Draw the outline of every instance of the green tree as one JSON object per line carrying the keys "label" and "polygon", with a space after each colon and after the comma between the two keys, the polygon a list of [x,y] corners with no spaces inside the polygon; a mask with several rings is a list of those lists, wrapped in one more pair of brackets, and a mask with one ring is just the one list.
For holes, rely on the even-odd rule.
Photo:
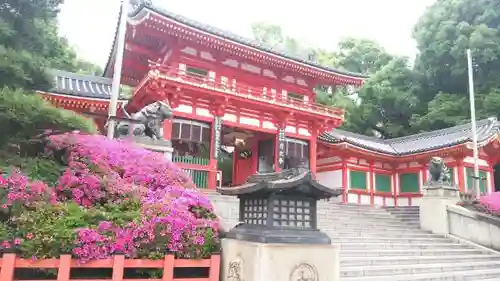
{"label": "green tree", "polygon": [[14,144],[18,145],[30,143],[34,140],[41,139],[48,134],[63,133],[76,130],[88,133],[97,133],[96,125],[89,119],[78,115],[72,111],[57,108],[34,93],[27,93],[21,90],[12,90],[8,88],[4,88],[0,90],[0,128],[2,128],[2,133],[0,137],[0,149],[5,149],[6,145]]}
{"label": "green tree", "polygon": [[359,109],[362,123],[357,125],[366,133],[375,132],[384,138],[390,138],[403,136],[415,132],[416,128],[413,128],[412,119],[418,100],[417,96],[419,89],[417,82],[418,80],[418,74],[408,67],[408,62],[407,58],[397,57],[391,60],[379,70],[372,75],[360,91],[359,96],[362,101]]}
{"label": "green tree", "polygon": [[342,40],[338,44],[338,49],[336,53],[336,56],[338,60],[337,64],[344,69],[352,72],[366,74],[373,74],[389,63],[389,62],[393,57],[385,51],[386,50],[373,40],[352,38],[347,38]]}
{"label": "green tree", "polygon": [[499,116],[498,105],[500,105],[500,59],[500,22],[499,5],[497,1],[485,0],[440,0],[426,10],[414,28],[413,36],[417,43],[419,51],[415,64],[416,70],[422,73],[422,90],[419,95],[419,114],[415,121],[421,128],[428,130],[437,129],[462,123],[469,120],[467,66],[466,49],[470,47],[474,58],[474,75],[475,80],[477,116],[480,118],[488,116]]}
{"label": "green tree", "polygon": [[0,86],[20,87],[32,89],[45,90],[51,86],[51,81],[46,72],[46,68],[56,68],[71,71],[77,71],[89,68],[90,64],[79,60],[75,53],[66,40],[58,35],[56,19],[62,0],[51,0],[29,1],[8,0],[0,6]]}

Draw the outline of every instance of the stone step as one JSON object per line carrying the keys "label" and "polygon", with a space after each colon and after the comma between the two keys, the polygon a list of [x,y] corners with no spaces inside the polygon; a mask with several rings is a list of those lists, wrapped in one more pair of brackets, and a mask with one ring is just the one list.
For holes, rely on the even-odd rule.
{"label": "stone step", "polygon": [[358,250],[345,250],[341,251],[341,257],[355,257],[364,256],[371,257],[375,259],[380,256],[384,257],[393,256],[432,256],[455,255],[469,255],[482,254],[486,253],[485,250],[475,248],[471,249],[380,249],[367,251],[366,249]]}
{"label": "stone step", "polygon": [[377,219],[365,218],[355,218],[357,219],[351,218],[347,218],[343,217],[341,218],[334,218],[324,219],[318,218],[318,224],[323,224],[331,222],[334,223],[343,223],[347,222],[352,223],[359,223],[366,224],[381,225],[381,226],[385,225],[389,225],[404,226],[405,227],[409,225],[420,225],[419,221],[400,221],[396,219],[392,218]]}
{"label": "stone step", "polygon": [[[380,224],[362,223],[358,221],[355,221],[351,222],[333,222],[330,224],[324,226],[336,228],[357,229],[370,229],[379,228],[385,230],[383,231],[395,230],[393,231],[400,230],[408,230],[406,231],[415,230],[419,230],[419,226],[415,224],[399,224],[401,225],[393,224],[386,224],[382,223]],[[317,224],[319,225],[317,226],[321,228],[321,224]]]}
{"label": "stone step", "polygon": [[410,265],[395,265],[373,266],[367,266],[345,267],[341,268],[341,277],[355,277],[370,276],[375,278],[383,276],[402,275],[409,275],[427,273],[440,273],[444,274],[456,271],[465,271],[480,270],[500,268],[500,261],[489,261],[491,262],[453,263],[420,264]]}
{"label": "stone step", "polygon": [[387,211],[386,209],[386,212],[392,215],[405,216],[417,216],[421,213],[418,211]]}
{"label": "stone step", "polygon": [[338,230],[326,229],[322,229],[331,237],[352,237],[350,236],[359,237],[383,237],[396,238],[394,237],[403,238],[413,238],[430,237],[435,238],[440,236],[436,234],[421,232],[383,232],[377,229],[369,231],[363,230],[358,230],[344,229]]}
{"label": "stone step", "polygon": [[376,237],[378,236],[370,237],[369,236],[365,237],[354,236],[352,237],[332,237],[332,243],[336,244],[351,243],[390,243],[413,244],[438,244],[443,243],[454,244],[458,244],[460,242],[441,237],[422,237],[414,238],[386,237]]}
{"label": "stone step", "polygon": [[339,281],[409,281],[413,280],[438,281],[473,281],[484,280],[488,278],[498,278],[500,275],[500,268],[496,269],[470,270],[449,272],[445,274],[441,272],[437,273],[430,273],[416,274],[396,276],[381,276],[377,277],[373,276],[357,277],[342,277]]}
{"label": "stone step", "polygon": [[496,262],[490,262],[486,263],[482,262],[466,263],[425,264],[421,264],[409,266],[407,265],[363,267],[347,267],[341,270],[341,277],[358,277],[369,276],[374,278],[387,277],[403,277],[412,276],[418,274],[425,274],[440,273],[444,275],[458,271],[470,271],[481,270],[496,269],[500,265],[500,261]]}
{"label": "stone step", "polygon": [[406,249],[410,250],[423,249],[473,249],[473,247],[468,245],[455,243],[381,243],[361,242],[363,243],[355,242],[347,242],[341,244],[341,250],[360,250],[364,249],[367,250],[390,249],[397,249],[399,250]]}
{"label": "stone step", "polygon": [[365,227],[357,225],[341,226],[343,225],[331,225],[319,229],[323,229],[328,231],[339,232],[363,232],[366,234],[375,234],[373,233],[381,234],[379,233],[388,234],[399,234],[405,236],[409,234],[429,234],[431,233],[420,229],[403,228],[399,227],[395,228],[381,228]]}
{"label": "stone step", "polygon": [[483,254],[477,255],[461,255],[459,256],[447,254],[449,255],[437,256],[403,256],[371,257],[341,257],[340,264],[341,262],[341,270],[345,267],[360,266],[371,266],[394,265],[407,265],[409,266],[417,264],[431,264],[442,263],[481,262],[500,261],[500,257],[496,255]]}
{"label": "stone step", "polygon": [[382,208],[385,208],[383,209],[392,210],[415,210],[413,209],[419,210],[420,207],[418,206],[387,206]]}

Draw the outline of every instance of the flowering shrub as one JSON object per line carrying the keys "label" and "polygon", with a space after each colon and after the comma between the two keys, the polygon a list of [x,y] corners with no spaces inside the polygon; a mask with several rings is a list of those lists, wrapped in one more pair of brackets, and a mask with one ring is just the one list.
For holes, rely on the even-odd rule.
{"label": "flowering shrub", "polygon": [[131,258],[158,258],[169,252],[174,252],[177,256],[187,258],[203,258],[218,250],[219,245],[217,217],[213,213],[212,204],[195,189],[190,179],[176,166],[164,159],[163,155],[143,149],[125,141],[109,140],[101,136],[72,134],[50,136],[46,149],[46,156],[61,163],[65,167],[53,189],[41,181],[31,181],[17,170],[4,177],[0,177],[0,237],[4,242],[3,249],[14,246],[20,249],[23,256],[45,258],[71,252],[83,262],[105,258],[117,253],[122,253]]}
{"label": "flowering shrub", "polygon": [[481,197],[479,201],[480,205],[484,207],[487,211],[493,215],[500,216],[500,192],[495,192]]}

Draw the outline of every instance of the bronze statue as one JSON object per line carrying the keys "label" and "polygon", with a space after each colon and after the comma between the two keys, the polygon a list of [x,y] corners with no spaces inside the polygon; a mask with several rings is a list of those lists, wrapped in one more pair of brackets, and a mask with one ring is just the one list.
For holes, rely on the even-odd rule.
{"label": "bronze statue", "polygon": [[427,184],[431,185],[434,184],[444,184],[451,185],[451,178],[449,169],[446,166],[443,159],[440,157],[432,157],[428,165],[429,175],[429,180],[428,178]]}
{"label": "bronze statue", "polygon": [[126,116],[131,121],[122,121],[117,126],[118,137],[132,136],[143,137],[148,137],[154,140],[163,140],[163,131],[162,129],[164,121],[172,117],[172,110],[167,103],[160,101],[156,101],[146,106],[137,112],[130,115],[123,109]]}

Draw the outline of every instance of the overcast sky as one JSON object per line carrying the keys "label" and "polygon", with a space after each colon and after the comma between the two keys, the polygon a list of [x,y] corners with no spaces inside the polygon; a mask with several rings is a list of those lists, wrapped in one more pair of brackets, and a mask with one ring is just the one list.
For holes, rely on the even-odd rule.
{"label": "overcast sky", "polygon": [[[251,37],[251,23],[262,21],[280,25],[287,35],[297,38],[303,44],[332,50],[342,37],[357,37],[375,39],[391,53],[413,56],[416,51],[414,42],[411,37],[412,27],[427,6],[431,5],[436,0],[297,0],[293,1],[275,0],[259,0],[245,1],[223,0],[180,0],[176,1],[154,0],[155,4],[171,11],[210,25],[225,29],[244,36]],[[80,56],[102,66],[106,63],[117,23],[120,0],[66,0],[59,18],[62,33],[77,49]]]}

